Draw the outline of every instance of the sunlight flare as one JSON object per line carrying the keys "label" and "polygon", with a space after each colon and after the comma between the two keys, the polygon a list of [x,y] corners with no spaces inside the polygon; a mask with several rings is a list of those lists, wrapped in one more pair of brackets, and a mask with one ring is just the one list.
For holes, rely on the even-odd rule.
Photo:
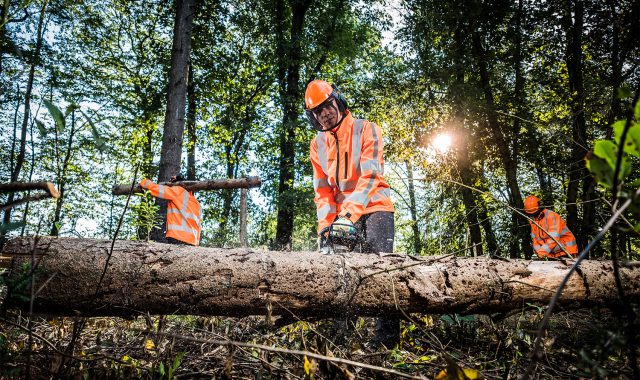
{"label": "sunlight flare", "polygon": [[432,141],[432,145],[436,152],[440,154],[445,154],[450,150],[452,143],[452,136],[447,133],[440,133],[434,137]]}

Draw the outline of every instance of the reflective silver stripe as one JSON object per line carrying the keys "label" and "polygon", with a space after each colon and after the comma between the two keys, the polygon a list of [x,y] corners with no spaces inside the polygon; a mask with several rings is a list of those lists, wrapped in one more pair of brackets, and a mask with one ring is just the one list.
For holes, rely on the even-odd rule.
{"label": "reflective silver stripe", "polygon": [[[365,209],[369,203],[369,199],[368,195],[373,186],[375,179],[378,175],[377,170],[373,169],[369,181],[365,190],[359,192],[355,192],[350,195],[348,199],[351,201],[361,204]],[[372,135],[374,141],[373,148],[373,159],[375,160],[378,156],[379,142],[378,137],[374,123],[370,123]]]}
{"label": "reflective silver stripe", "polygon": [[538,245],[534,244],[534,250],[538,251],[539,250],[543,250],[547,253],[550,253],[551,250],[547,244],[542,245]]}
{"label": "reflective silver stripe", "polygon": [[390,188],[384,188],[381,190],[379,190],[379,193],[388,198],[390,198],[391,194],[390,192]]}
{"label": "reflective silver stripe", "polygon": [[328,175],[328,166],[327,151],[326,134],[322,132],[318,132],[316,137],[316,141],[318,156],[322,169],[325,175]]}
{"label": "reflective silver stripe", "polygon": [[357,183],[357,180],[346,180],[344,181],[340,181],[340,189],[344,191],[348,191],[352,190],[356,187]]}
{"label": "reflective silver stripe", "polygon": [[557,239],[558,238],[560,237],[560,234],[556,232],[553,232],[549,233],[550,236]]}
{"label": "reflective silver stripe", "polygon": [[531,235],[531,238],[535,238],[537,236],[533,233],[529,234]]}
{"label": "reflective silver stripe", "polygon": [[319,179],[315,179],[313,180],[313,184],[314,190],[319,190],[317,189],[321,188],[329,187],[329,184],[327,178],[321,178]]}
{"label": "reflective silver stripe", "polygon": [[362,168],[362,171],[381,171],[381,169],[380,162],[376,159],[371,159],[373,160],[368,160],[361,164]]}
{"label": "reflective silver stripe", "polygon": [[576,241],[574,240],[571,241],[565,244],[566,247],[569,247],[576,246]]}
{"label": "reflective silver stripe", "polygon": [[560,235],[564,235],[569,232],[569,231],[568,227],[565,227],[560,233]]}
{"label": "reflective silver stripe", "polygon": [[319,220],[323,220],[331,213],[335,213],[336,209],[335,205],[329,204],[327,204],[317,209],[317,219]]}
{"label": "reflective silver stripe", "polygon": [[352,137],[352,144],[351,161],[353,165],[356,169],[356,173],[359,178],[361,173],[360,162],[362,143],[361,139],[364,123],[364,119],[355,119],[354,122]]}
{"label": "reflective silver stripe", "polygon": [[171,208],[167,210],[168,215],[169,214],[178,214],[183,216],[183,222],[185,218],[186,219],[189,219],[194,220],[197,225],[200,226],[200,218],[197,216],[191,213],[185,212],[181,212],[181,211],[174,208]]}
{"label": "reflective silver stripe", "polygon": [[189,232],[194,234],[194,236],[196,235],[198,231],[197,229],[193,229],[182,225],[169,224],[168,226],[167,224],[167,230],[181,231],[185,232]]}
{"label": "reflective silver stripe", "polygon": [[186,226],[182,225],[182,226],[171,224],[167,226],[167,231],[171,230],[172,231],[181,231],[193,234],[195,241],[196,245],[198,243],[199,239],[199,230],[195,229],[192,229]]}
{"label": "reflective silver stripe", "polygon": [[158,197],[164,199],[165,186],[163,185],[158,185],[159,188],[158,189],[159,194]]}

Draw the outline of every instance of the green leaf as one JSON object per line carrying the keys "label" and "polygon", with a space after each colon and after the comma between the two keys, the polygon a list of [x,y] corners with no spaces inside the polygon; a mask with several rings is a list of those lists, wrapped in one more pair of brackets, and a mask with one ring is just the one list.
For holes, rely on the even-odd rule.
{"label": "green leaf", "polygon": [[628,87],[625,86],[617,89],[617,95],[618,99],[624,99],[629,97],[632,96],[632,90]]}
{"label": "green leaf", "polygon": [[599,157],[605,159],[608,164],[611,168],[611,169],[615,169],[617,157],[617,147],[615,143],[611,141],[607,140],[600,140],[595,143],[594,150],[594,154]]}
{"label": "green leaf", "polygon": [[637,102],[636,102],[634,110],[634,117],[636,121],[640,122],[640,100]]}
{"label": "green leaf", "polygon": [[615,140],[616,144],[620,143],[621,136],[625,126],[626,122],[625,120],[619,120],[615,122],[614,122],[612,126],[612,127],[614,131]]}
{"label": "green leaf", "polygon": [[619,180],[622,180],[628,176],[631,172],[631,165],[628,159],[626,159],[628,158],[623,156],[621,164],[620,171],[618,177]]}
{"label": "green leaf", "polygon": [[108,150],[108,146],[105,139],[101,137],[100,133],[95,125],[92,120],[84,111],[80,110],[80,111],[89,125],[91,130],[92,135],[94,139],[96,146],[97,149],[102,152]]}
{"label": "green leaf", "polygon": [[46,137],[47,131],[45,126],[43,122],[37,119],[35,119],[36,124],[41,137]]}
{"label": "green leaf", "polygon": [[63,115],[60,109],[52,103],[45,99],[44,98],[44,103],[47,108],[48,109],[56,124],[57,131],[60,133],[64,131],[65,125],[65,120]]}
{"label": "green leaf", "polygon": [[624,152],[637,157],[640,157],[640,124],[634,122],[629,129],[627,133],[627,137],[625,140],[624,148]]}
{"label": "green leaf", "polygon": [[599,183],[605,187],[611,189],[613,185],[613,175],[614,169],[610,167],[608,163],[605,159],[595,156],[586,160],[586,165],[589,171],[594,174]]}
{"label": "green leaf", "polygon": [[64,114],[65,118],[74,110],[79,109],[79,105],[75,103],[71,103],[66,109]]}

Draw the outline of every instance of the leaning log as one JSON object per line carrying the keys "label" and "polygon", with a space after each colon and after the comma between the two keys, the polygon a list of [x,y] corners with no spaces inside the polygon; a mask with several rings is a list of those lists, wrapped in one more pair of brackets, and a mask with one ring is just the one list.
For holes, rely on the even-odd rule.
{"label": "leaning log", "polygon": [[[261,186],[261,179],[258,177],[243,177],[245,178],[229,179],[223,179],[203,181],[189,181],[167,182],[161,182],[160,185],[171,186],[180,186],[191,192],[215,190],[220,189],[255,188]],[[113,195],[127,195],[132,192],[133,194],[142,192],[143,190],[139,184],[134,185],[132,190],[131,184],[125,185],[113,185],[112,192]]]}
{"label": "leaning log", "polygon": [[0,192],[12,192],[32,190],[42,190],[46,192],[50,197],[55,198],[59,198],[59,193],[52,182],[10,182],[8,183],[0,183]]}
{"label": "leaning log", "polygon": [[[3,255],[12,257],[8,283],[30,284],[23,280],[33,272],[38,293],[33,306],[34,311],[51,315],[128,316],[140,313],[241,316],[266,314],[306,317],[321,317],[353,314],[364,315],[384,315],[415,312],[428,313],[493,313],[523,308],[528,304],[545,305],[569,269],[571,262],[510,260],[485,258],[415,257],[402,254],[362,254],[326,255],[316,252],[279,252],[248,249],[218,249],[142,242],[116,241],[100,288],[96,289],[110,253],[111,240],[42,237],[13,239],[5,246]],[[559,303],[565,308],[619,305],[610,261],[586,261],[570,279]],[[623,265],[620,271],[626,296],[631,300],[638,300],[640,295],[640,270],[638,262]],[[23,284],[23,289],[15,289],[6,301],[11,305],[27,309],[29,289]],[[29,263],[34,259],[37,267],[33,270]],[[16,292],[24,292],[21,298]]]}

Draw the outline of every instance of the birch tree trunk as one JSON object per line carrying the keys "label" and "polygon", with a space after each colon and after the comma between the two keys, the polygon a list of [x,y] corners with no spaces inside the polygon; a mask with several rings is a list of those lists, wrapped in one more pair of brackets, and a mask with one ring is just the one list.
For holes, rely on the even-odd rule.
{"label": "birch tree trunk", "polygon": [[[529,304],[546,305],[569,269],[571,262],[514,260],[445,256],[417,257],[400,254],[362,254],[326,255],[316,252],[259,251],[250,249],[229,250],[144,242],[116,241],[101,288],[95,292],[112,245],[110,240],[41,237],[14,239],[7,243],[3,254],[11,257],[8,283],[27,284],[32,253],[36,255],[35,289],[39,289],[33,311],[52,315],[127,316],[143,313],[244,316],[266,314],[306,317],[329,317],[345,315],[397,315],[401,313],[493,313],[519,309]],[[611,263],[607,261],[585,261],[570,279],[560,300],[560,305],[566,308],[601,306],[615,306],[619,303]],[[621,268],[622,283],[629,301],[640,299],[640,265],[629,263]],[[7,305],[28,308],[29,285],[9,290]]]}

